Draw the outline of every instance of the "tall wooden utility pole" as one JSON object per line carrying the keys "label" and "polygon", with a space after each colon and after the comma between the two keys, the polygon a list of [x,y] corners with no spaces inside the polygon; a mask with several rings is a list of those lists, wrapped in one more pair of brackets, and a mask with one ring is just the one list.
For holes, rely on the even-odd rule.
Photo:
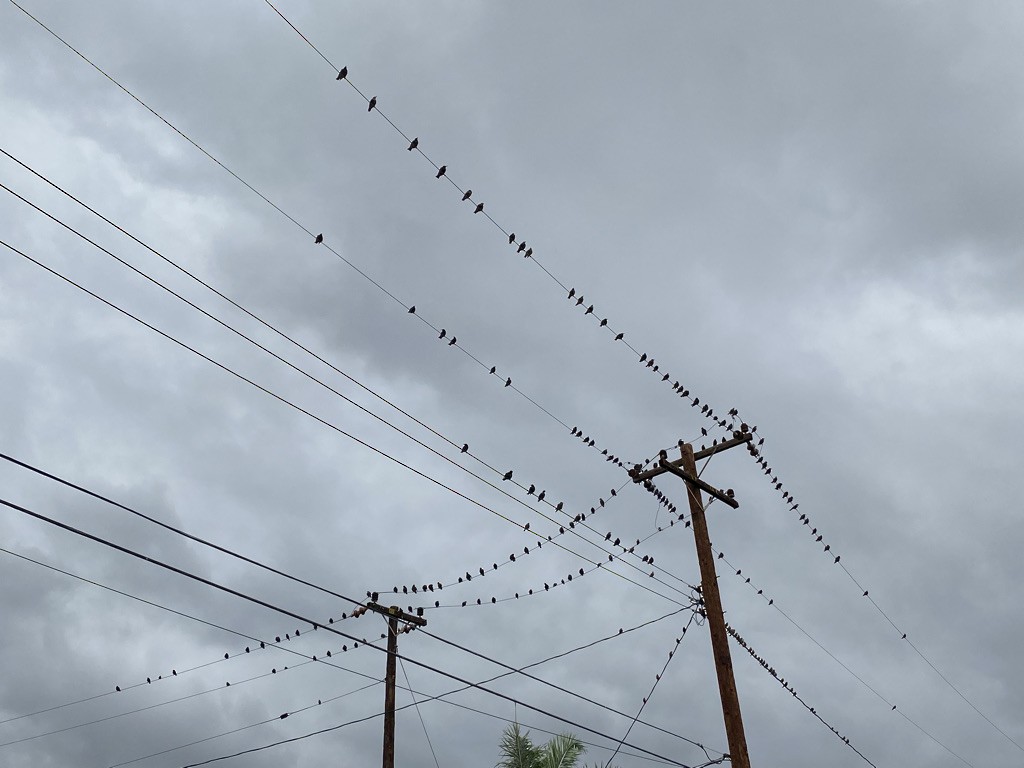
{"label": "tall wooden utility pole", "polygon": [[397,605],[385,608],[374,602],[368,602],[365,608],[383,615],[388,618],[388,643],[385,684],[385,701],[383,747],[383,768],[394,768],[396,668],[399,630],[398,621],[421,627],[428,623],[425,619],[405,613]]}
{"label": "tall wooden utility pole", "polygon": [[739,507],[730,490],[724,493],[700,479],[696,467],[697,460],[749,442],[752,438],[751,433],[735,433],[735,437],[695,454],[691,445],[679,441],[681,459],[670,463],[663,451],[658,467],[642,473],[637,466],[629,473],[635,482],[640,483],[666,472],[674,474],[685,481],[701,576],[701,589],[710,632],[731,762],[734,768],[750,768],[749,759],[723,613],[714,560],[701,495],[701,489],[734,508]]}

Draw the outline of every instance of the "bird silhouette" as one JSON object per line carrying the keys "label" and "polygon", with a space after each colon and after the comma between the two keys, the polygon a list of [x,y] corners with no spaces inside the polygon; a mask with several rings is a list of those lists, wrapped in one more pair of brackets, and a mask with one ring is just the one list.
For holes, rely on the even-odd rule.
{"label": "bird silhouette", "polygon": [[457,339],[454,335],[449,342],[448,346],[452,346],[457,343]]}
{"label": "bird silhouette", "polygon": [[537,497],[538,501],[543,501],[545,497],[546,493],[546,491],[545,490],[541,490]]}
{"label": "bird silhouette", "polygon": [[574,297],[576,293],[575,288],[571,288],[568,294],[568,299],[572,299]]}
{"label": "bird silhouette", "polygon": [[496,371],[496,367],[494,366],[492,366],[489,371],[489,372],[490,375],[494,375]]}
{"label": "bird silhouette", "polygon": [[372,111],[376,107],[377,101],[377,97],[373,96],[370,100],[368,104],[368,112]]}
{"label": "bird silhouette", "polygon": [[580,306],[583,304],[584,298],[581,294],[576,301],[576,306]]}
{"label": "bird silhouette", "polygon": [[410,314],[415,314],[416,310],[416,309],[415,305],[412,305],[408,310],[409,315]]}
{"label": "bird silhouette", "polygon": [[617,341],[622,340],[624,337],[624,333],[619,333],[615,336],[614,340]]}
{"label": "bird silhouette", "polygon": [[603,318],[605,319],[602,319],[599,325],[599,327],[603,327],[607,326],[607,318]]}
{"label": "bird silhouette", "polygon": [[409,148],[408,146],[408,151],[412,151],[418,147],[419,141],[418,137],[415,137],[410,143]]}
{"label": "bird silhouette", "polygon": [[444,339],[446,335],[446,330],[442,328],[439,335],[438,339]]}
{"label": "bird silhouette", "polygon": [[461,449],[461,453],[465,453],[468,452],[469,448],[468,443],[464,443]]}
{"label": "bird silhouette", "polygon": [[472,195],[472,191],[471,189],[467,189],[463,195],[462,200],[465,201],[470,199]]}
{"label": "bird silhouette", "polygon": [[530,484],[530,485],[527,491],[528,495],[533,495],[536,489],[534,484]]}
{"label": "bird silhouette", "polygon": [[474,211],[474,213],[479,213],[483,211],[484,209],[484,204],[482,203],[478,203]]}
{"label": "bird silhouette", "polygon": [[533,248],[529,248],[524,255],[524,258],[528,258],[532,257],[533,252]]}
{"label": "bird silhouette", "polygon": [[512,382],[511,378],[509,377],[508,377],[504,386],[507,387],[511,386]]}
{"label": "bird silhouette", "polygon": [[529,531],[530,529],[530,524],[529,522],[524,525],[524,531]]}
{"label": "bird silhouette", "polygon": [[436,176],[437,179],[439,179],[446,174],[447,169],[446,165],[442,165],[438,170]]}
{"label": "bird silhouette", "polygon": [[322,244],[324,239],[322,234],[319,234],[315,236],[315,244]]}
{"label": "bird silhouette", "polygon": [[594,306],[592,303],[587,309],[585,312],[585,315],[588,315],[594,312]]}
{"label": "bird silhouette", "polygon": [[517,253],[524,252],[522,251],[526,250],[527,245],[525,241],[521,242],[518,249],[517,248]]}
{"label": "bird silhouette", "polygon": [[348,71],[347,66],[344,66],[339,72],[335,80],[343,80],[347,78]]}
{"label": "bird silhouette", "polygon": [[513,474],[513,470],[510,470],[505,473],[503,477],[503,481],[507,481],[511,479]]}

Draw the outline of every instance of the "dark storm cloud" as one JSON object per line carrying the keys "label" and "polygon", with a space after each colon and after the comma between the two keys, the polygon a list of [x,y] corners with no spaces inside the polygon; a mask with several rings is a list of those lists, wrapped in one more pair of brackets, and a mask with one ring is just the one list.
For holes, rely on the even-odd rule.
{"label": "dark storm cloud", "polygon": [[[879,3],[708,7],[644,6],[284,5],[280,8],[404,130],[499,222],[535,247],[535,257],[719,413],[737,405],[766,438],[769,461],[837,553],[902,630],[893,630],[740,453],[716,459],[704,477],[736,489],[740,510],[709,509],[713,542],[744,574],[720,571],[729,622],[877,765],[959,765],[958,760],[899,716],[906,715],[974,765],[1013,759],[1019,751],[968,707],[900,638],[902,631],[982,710],[1021,744],[1016,597],[1022,536],[1013,511],[1022,352],[1020,294],[1020,14],[1007,6]],[[2,146],[429,425],[498,469],[466,464],[521,500],[503,471],[584,512],[627,478],[485,369],[491,365],[554,415],[630,461],[698,434],[702,420],[594,323],[443,180],[263,3],[176,7],[35,4],[28,8],[302,224],[481,359],[480,369],[11,7],[1,10]],[[0,262],[0,413],[5,451],[344,595],[455,579],[534,543],[532,537],[115,314],[9,252]],[[242,649],[246,641],[4,555],[2,611],[15,628],[6,656],[1,720]],[[3,193],[3,238],[337,426],[544,535],[558,528],[255,350]],[[269,718],[359,686],[364,678],[313,665],[104,724],[0,749],[11,765],[113,764]],[[662,597],[601,570],[545,594],[497,604],[427,612],[431,631],[518,667],[667,612],[681,595],[621,563],[614,568]],[[352,608],[342,600],[279,580],[4,465],[4,496],[321,621]],[[260,638],[295,631],[294,622],[4,513],[5,547]],[[3,159],[3,181],[167,284],[449,456],[458,451],[224,304]],[[735,645],[732,649],[754,763],[862,764]],[[682,615],[537,668],[537,674],[632,715],[683,625]],[[643,718],[725,750],[706,627],[691,626]],[[0,725],[0,742],[78,723],[298,662],[277,650],[57,713]],[[698,579],[692,541],[647,494],[629,487],[589,521],[630,542],[666,527],[642,549],[684,582]],[[554,582],[607,555],[572,533],[507,567],[430,597],[486,602]],[[379,712],[379,686],[278,722],[139,763],[177,766]],[[503,723],[438,702],[422,707],[440,761],[462,767],[493,760]],[[376,720],[247,758],[257,765],[376,761],[381,734]],[[503,678],[492,687],[618,737],[630,721],[522,678]],[[473,680],[502,670],[416,633],[401,637],[405,654]],[[474,691],[453,700],[554,731],[566,725]],[[432,765],[415,712],[399,712],[399,762]],[[629,740],[692,764],[704,752],[640,725]],[[414,688],[431,695],[459,686],[407,663]],[[343,658],[346,666],[379,677],[381,656],[369,648]],[[874,689],[882,701],[776,610],[777,606]],[[318,655],[345,640],[302,634]],[[353,631],[374,640],[382,622],[365,616]],[[686,498],[673,477],[658,483],[678,503]],[[400,594],[402,607],[433,601]]]}

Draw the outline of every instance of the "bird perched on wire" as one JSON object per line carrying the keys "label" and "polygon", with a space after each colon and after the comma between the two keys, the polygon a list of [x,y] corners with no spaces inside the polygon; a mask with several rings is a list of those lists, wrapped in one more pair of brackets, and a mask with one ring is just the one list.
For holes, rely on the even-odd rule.
{"label": "bird perched on wire", "polygon": [[347,66],[344,66],[339,72],[335,80],[343,80],[347,78],[348,71]]}
{"label": "bird perched on wire", "polygon": [[462,200],[465,201],[470,199],[472,195],[472,191],[471,189],[467,189],[463,195]]}
{"label": "bird perched on wire", "polygon": [[446,329],[442,328],[439,335],[438,339],[444,339],[446,335]]}
{"label": "bird perched on wire", "polygon": [[505,481],[507,481],[511,479],[513,474],[513,470],[508,470],[504,475],[502,479]]}
{"label": "bird perched on wire", "polygon": [[315,236],[315,244],[322,244],[324,239],[322,234],[319,234]]}
{"label": "bird perched on wire", "polygon": [[481,201],[481,203],[478,203],[474,211],[474,213],[479,213],[483,211],[484,209],[484,205]]}
{"label": "bird perched on wire", "polygon": [[447,169],[446,165],[442,165],[438,170],[436,176],[437,179],[439,179],[446,174]]}
{"label": "bird perched on wire", "polygon": [[408,147],[408,151],[412,151],[418,147],[419,141],[418,137],[415,137],[410,143]]}
{"label": "bird perched on wire", "polygon": [[368,112],[372,111],[376,107],[377,101],[377,97],[373,96],[368,103]]}

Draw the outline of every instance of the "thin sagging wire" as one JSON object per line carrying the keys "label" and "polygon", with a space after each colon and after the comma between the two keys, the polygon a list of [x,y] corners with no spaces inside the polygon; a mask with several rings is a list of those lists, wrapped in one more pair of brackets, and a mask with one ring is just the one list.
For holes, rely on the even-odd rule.
{"label": "thin sagging wire", "polygon": [[[419,470],[367,442],[249,378],[104,298],[4,241],[0,240],[0,244],[44,270],[64,281],[102,303],[233,376],[334,431],[352,440],[418,476],[517,527],[529,532],[529,524],[522,525],[496,510]],[[672,602],[678,601],[607,567],[606,572]],[[555,546],[593,565],[597,562],[568,548],[559,542],[554,542]],[[575,532],[577,537],[612,557],[604,548]],[[545,519],[557,524],[555,520],[541,511],[525,505]],[[626,560],[621,560],[628,566],[640,571],[635,565]],[[359,601],[348,598],[343,598],[359,605]],[[533,532],[540,539],[541,534]]]}
{"label": "thin sagging wire", "polygon": [[[313,624],[312,620],[295,612],[154,558],[32,510],[0,497],[0,505],[47,524],[158,567],[245,601],[303,622]],[[407,656],[402,656],[409,663],[493,696],[526,708],[572,726],[599,735],[604,735],[596,730],[551,712],[529,704],[478,683],[474,683],[450,672]],[[382,653],[387,653],[386,649],[342,631],[332,626],[321,626],[324,631],[367,645]],[[465,651],[480,656],[494,664],[508,667],[501,662],[465,648]],[[664,757],[637,746],[626,744],[636,749],[658,757]],[[678,734],[667,732],[676,737],[692,743],[697,743]],[[598,706],[604,709],[611,709],[606,705],[594,702]],[[510,674],[522,674],[520,670],[512,669]],[[435,639],[450,642],[434,635]]]}

